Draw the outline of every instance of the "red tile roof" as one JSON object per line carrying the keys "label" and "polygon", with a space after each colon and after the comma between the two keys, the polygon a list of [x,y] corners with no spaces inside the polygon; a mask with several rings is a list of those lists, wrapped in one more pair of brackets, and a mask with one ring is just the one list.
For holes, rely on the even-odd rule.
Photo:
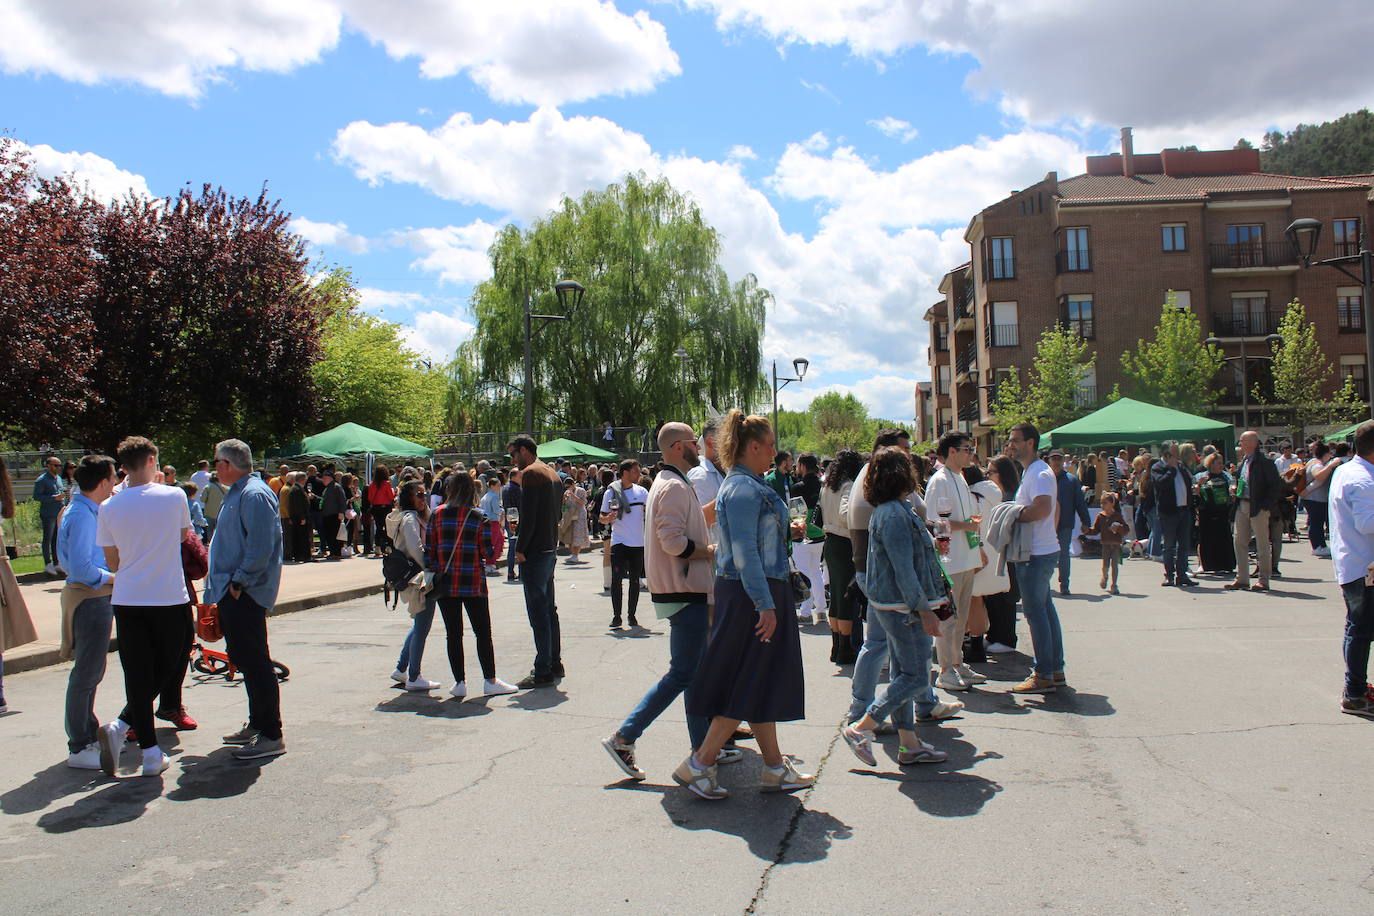
{"label": "red tile roof", "polygon": [[1339,178],[1319,178],[1261,173],[1231,175],[1176,177],[1158,174],[1138,174],[1133,176],[1084,174],[1060,181],[1058,185],[1061,206],[1158,201],[1202,201],[1214,195],[1241,192],[1303,190],[1347,190],[1363,186],[1367,191],[1374,183],[1374,176],[1343,176]]}

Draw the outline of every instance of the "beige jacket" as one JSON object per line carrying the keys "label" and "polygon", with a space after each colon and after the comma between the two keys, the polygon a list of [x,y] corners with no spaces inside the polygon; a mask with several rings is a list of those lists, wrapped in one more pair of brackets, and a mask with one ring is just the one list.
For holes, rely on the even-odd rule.
{"label": "beige jacket", "polygon": [[686,559],[709,542],[709,533],[695,489],[676,468],[666,465],[651,487],[645,511],[645,566],[647,582],[653,601],[668,603],[675,602],[706,603],[713,583],[713,564],[708,558]]}

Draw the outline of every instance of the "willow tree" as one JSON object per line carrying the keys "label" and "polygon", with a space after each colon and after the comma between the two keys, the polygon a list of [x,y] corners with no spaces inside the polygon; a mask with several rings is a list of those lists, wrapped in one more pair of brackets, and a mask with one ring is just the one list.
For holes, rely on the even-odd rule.
{"label": "willow tree", "polygon": [[695,204],[664,180],[631,173],[620,183],[569,200],[525,230],[507,224],[489,248],[493,277],[477,286],[472,299],[477,328],[462,356],[475,362],[477,372],[463,381],[473,399],[522,397],[525,295],[535,314],[561,314],[553,284],[564,278],[576,279],[587,288],[582,303],[563,320],[539,328],[533,346],[533,390],[537,426],[592,427],[606,420],[617,426],[652,425],[659,421],[742,405],[753,405],[760,386],[761,343],[769,295],[751,274],[733,282],[719,264],[720,239]]}

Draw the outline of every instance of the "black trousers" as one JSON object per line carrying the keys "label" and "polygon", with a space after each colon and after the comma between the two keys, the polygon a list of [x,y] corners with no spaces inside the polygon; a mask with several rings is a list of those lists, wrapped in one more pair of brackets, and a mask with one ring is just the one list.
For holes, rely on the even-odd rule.
{"label": "black trousers", "polygon": [[311,528],[308,520],[302,519],[292,519],[290,524],[291,532],[289,541],[291,552],[291,557],[297,561],[306,562],[311,559]]}
{"label": "black trousers", "polygon": [[237,600],[227,590],[218,603],[220,622],[231,663],[242,673],[248,698],[249,713],[248,724],[268,738],[277,739],[282,737],[279,684],[271,662],[267,638],[266,610],[257,604],[244,591]]}
{"label": "black trousers", "polygon": [[337,538],[341,520],[341,514],[322,514],[320,522],[320,531],[321,553],[328,552],[331,557],[341,557],[342,543]]}
{"label": "black trousers", "polygon": [[153,699],[166,688],[173,677],[180,678],[184,672],[185,652],[185,624],[190,614],[189,602],[170,606],[114,605],[119,655],[125,683],[126,704],[119,718],[134,728],[142,748],[147,749],[157,745],[153,711]]}
{"label": "black trousers", "polygon": [[628,615],[631,620],[635,620],[640,592],[640,579],[644,573],[644,548],[615,543],[611,548],[612,576],[611,598],[614,618],[619,620],[622,615],[622,582],[627,575],[630,579],[629,594]]}
{"label": "black trousers", "polygon": [[1020,599],[1015,570],[1011,563],[1007,565],[1011,584],[1010,589],[1005,592],[983,596],[989,620],[989,628],[986,638],[986,642],[995,642],[1014,648],[1017,644],[1016,617],[1016,607]]}
{"label": "black trousers", "polygon": [[159,694],[156,709],[158,713],[175,713],[183,707],[182,690],[189,667],[190,656],[195,636],[193,611],[188,603],[186,614],[182,615],[184,619],[184,630],[182,640],[182,648],[178,661],[168,675]]}
{"label": "black trousers", "polygon": [[446,627],[447,653],[453,676],[457,682],[465,681],[465,666],[462,613],[465,607],[475,636],[478,656],[484,679],[491,680],[496,677],[496,671],[488,596],[443,596],[438,599],[438,606]]}

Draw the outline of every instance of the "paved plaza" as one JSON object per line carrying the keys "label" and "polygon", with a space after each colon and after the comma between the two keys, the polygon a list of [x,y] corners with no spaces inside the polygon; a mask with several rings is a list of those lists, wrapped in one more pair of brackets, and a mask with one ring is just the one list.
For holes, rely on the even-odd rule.
{"label": "paved plaza", "polygon": [[[1339,714],[1341,605],[1327,562],[1308,558],[1305,544],[1289,546],[1284,577],[1266,597],[1221,592],[1219,578],[1188,591],[1159,588],[1160,565],[1139,559],[1123,565],[1120,597],[1102,599],[1093,590],[1060,600],[1071,689],[1056,696],[1013,698],[1004,691],[1025,673],[1024,656],[986,669],[993,681],[967,695],[964,717],[923,731],[951,756],[947,764],[899,768],[894,738],[887,739],[876,768],[861,766],[837,735],[849,684],[826,659],[829,637],[818,627],[805,628],[808,719],[780,727],[783,748],[820,776],[814,789],[792,796],[762,796],[752,789],[760,764],[750,742],[743,762],[721,770],[731,799],[706,803],[671,783],[669,774],[688,749],[679,703],[638,742],[647,783],[625,782],[599,744],[667,665],[666,624],[611,635],[598,566],[557,570],[567,676],[558,687],[485,701],[406,695],[387,680],[409,619],[372,596],[271,619],[273,654],[293,668],[282,698],[289,754],[257,765],[234,762],[217,740],[246,717],[242,686],[205,678],[186,691],[199,731],[161,734],[176,763],[158,780],[66,769],[61,708],[67,665],[7,676],[11,713],[0,720],[0,848],[6,912],[771,913],[1369,913],[1374,907],[1370,781],[1374,723]],[[513,681],[529,667],[532,650],[519,587],[493,582],[498,673]],[[114,657],[97,705],[103,719],[117,713],[123,697]],[[449,685],[440,621],[426,652],[425,673]],[[1074,578],[1080,591],[1096,585],[1097,561],[1076,560]],[[470,685],[481,684],[469,640]]]}

